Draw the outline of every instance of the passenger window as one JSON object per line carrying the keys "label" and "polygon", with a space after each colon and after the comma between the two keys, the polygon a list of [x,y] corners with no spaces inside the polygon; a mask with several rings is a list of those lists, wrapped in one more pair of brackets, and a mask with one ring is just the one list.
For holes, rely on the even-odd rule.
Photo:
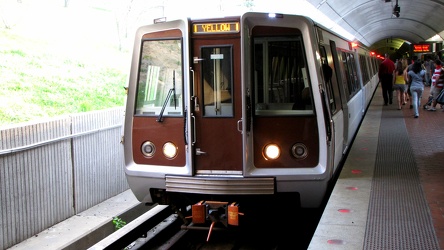
{"label": "passenger window", "polygon": [[321,46],[320,48],[321,60],[321,70],[323,75],[325,86],[325,87],[329,101],[330,108],[333,114],[334,113],[335,113],[337,108],[336,105],[335,99],[335,95],[333,83],[333,70],[329,65],[329,64],[325,47]]}
{"label": "passenger window", "polygon": [[347,82],[348,86],[349,94],[349,100],[358,92],[359,88],[359,82],[357,78],[357,73],[355,65],[357,65],[356,64],[353,53],[343,52],[342,55]]}

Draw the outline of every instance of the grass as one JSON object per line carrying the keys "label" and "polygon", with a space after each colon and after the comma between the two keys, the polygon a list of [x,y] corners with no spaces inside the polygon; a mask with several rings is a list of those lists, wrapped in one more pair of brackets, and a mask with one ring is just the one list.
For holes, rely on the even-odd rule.
{"label": "grass", "polygon": [[0,126],[30,121],[37,119],[110,108],[124,105],[125,93],[124,88],[127,84],[129,68],[128,52],[120,52],[116,46],[92,41],[47,39],[37,36],[27,35],[18,28],[4,28],[0,27]]}

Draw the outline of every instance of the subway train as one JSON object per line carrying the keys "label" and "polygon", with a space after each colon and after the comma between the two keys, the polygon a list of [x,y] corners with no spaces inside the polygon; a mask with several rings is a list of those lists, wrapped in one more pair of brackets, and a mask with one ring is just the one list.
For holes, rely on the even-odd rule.
{"label": "subway train", "polygon": [[124,170],[130,188],[140,202],[172,205],[178,208],[191,207],[193,222],[203,223],[213,211],[221,211],[228,225],[237,225],[242,202],[262,204],[275,201],[278,196],[303,208],[317,208],[321,205],[328,188],[351,144],[378,84],[377,72],[380,61],[362,44],[349,41],[305,16],[262,13],[245,13],[239,16],[202,19],[188,19],[160,22],[140,27],[136,32],[127,92],[123,134],[125,165]]}

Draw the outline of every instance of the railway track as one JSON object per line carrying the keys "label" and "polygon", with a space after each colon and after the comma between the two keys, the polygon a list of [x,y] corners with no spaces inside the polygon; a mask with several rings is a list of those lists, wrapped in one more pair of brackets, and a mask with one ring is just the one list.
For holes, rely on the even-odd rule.
{"label": "railway track", "polygon": [[156,245],[168,238],[176,232],[180,232],[180,225],[184,223],[179,219],[178,215],[173,213],[169,206],[163,205],[157,205],[112,234],[97,243],[88,249],[92,250],[107,249],[147,249],[148,244]]}
{"label": "railway track", "polygon": [[191,249],[218,249],[222,250],[227,249],[306,249],[317,224],[320,215],[319,211],[299,209],[293,210],[292,214],[285,215],[281,212],[263,210],[252,212],[252,216],[244,221],[242,226],[227,228],[223,226],[215,226],[209,236],[210,227],[195,225],[186,222],[167,205],[157,205],[120,229],[89,248],[91,250],[114,249]]}

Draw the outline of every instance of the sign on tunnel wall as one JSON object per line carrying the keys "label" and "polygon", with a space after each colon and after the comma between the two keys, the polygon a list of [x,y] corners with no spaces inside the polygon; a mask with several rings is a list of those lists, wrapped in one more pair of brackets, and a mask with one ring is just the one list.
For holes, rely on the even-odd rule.
{"label": "sign on tunnel wall", "polygon": [[413,44],[413,51],[414,53],[418,53],[431,52],[431,45],[429,44]]}

